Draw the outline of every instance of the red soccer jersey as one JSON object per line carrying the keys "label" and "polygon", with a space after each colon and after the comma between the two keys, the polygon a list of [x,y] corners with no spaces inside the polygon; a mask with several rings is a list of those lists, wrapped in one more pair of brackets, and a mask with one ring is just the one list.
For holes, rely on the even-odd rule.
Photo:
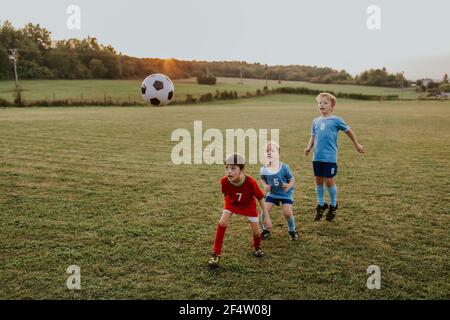
{"label": "red soccer jersey", "polygon": [[239,187],[232,185],[229,181],[227,176],[225,176],[221,179],[222,193],[224,193],[224,209],[230,211],[234,213],[252,217],[257,217],[258,215],[255,198],[262,199],[264,195],[257,183],[251,176],[245,175],[245,180],[243,184]]}

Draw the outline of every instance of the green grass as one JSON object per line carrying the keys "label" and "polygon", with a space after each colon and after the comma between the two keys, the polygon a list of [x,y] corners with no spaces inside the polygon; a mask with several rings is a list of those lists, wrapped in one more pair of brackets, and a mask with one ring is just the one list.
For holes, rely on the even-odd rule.
{"label": "green grass", "polygon": [[[450,150],[450,104],[442,102],[371,102],[339,101],[336,112],[350,124],[367,150],[366,156],[358,155],[345,135],[340,135],[339,173],[337,177],[340,208],[336,222],[313,223],[315,196],[310,159],[301,154],[309,137],[311,119],[317,116],[312,97],[279,95],[212,105],[178,106],[162,108],[16,108],[0,109],[0,234],[0,298],[39,299],[45,298],[92,299],[98,298],[199,299],[332,299],[412,299],[450,298],[450,223],[448,212],[450,185],[448,177]],[[283,161],[289,164],[296,178],[294,211],[298,222],[300,238],[296,243],[287,240],[286,225],[279,209],[272,212],[273,237],[263,245],[267,255],[260,260],[250,255],[251,231],[245,219],[234,216],[225,237],[222,265],[218,270],[210,271],[206,267],[223,201],[218,181],[224,173],[222,165],[175,165],[171,163],[171,132],[177,128],[193,129],[193,120],[203,120],[203,128],[280,128]],[[73,264],[80,266],[82,291],[69,291],[66,287],[66,268]],[[373,264],[380,266],[382,274],[381,290],[366,289],[367,267]],[[257,178],[259,166],[249,165],[246,172]]]}
{"label": "green grass", "polygon": [[[106,96],[127,101],[141,101],[140,88],[141,81],[133,80],[25,80],[21,82],[24,98],[30,100],[47,99],[45,100],[60,99],[102,99]],[[186,79],[175,81],[175,99],[185,100],[187,94],[198,96],[209,92],[213,93],[217,90],[222,91],[236,91],[240,94],[244,94],[247,92],[255,93],[257,89],[262,89],[265,85],[265,80],[251,79],[244,79],[244,84],[239,84],[239,79],[233,78],[218,78],[218,82],[216,86],[202,85],[198,85],[194,79]],[[337,92],[350,93],[357,93],[377,95],[399,95],[400,98],[408,98],[415,99],[420,95],[411,89],[404,89],[373,87],[369,86],[327,84],[318,84],[296,81],[284,81],[280,84],[276,81],[269,81],[269,88],[286,87],[305,87],[313,89],[330,90]],[[14,98],[14,82],[10,81],[0,81],[0,98],[6,99],[12,101]]]}

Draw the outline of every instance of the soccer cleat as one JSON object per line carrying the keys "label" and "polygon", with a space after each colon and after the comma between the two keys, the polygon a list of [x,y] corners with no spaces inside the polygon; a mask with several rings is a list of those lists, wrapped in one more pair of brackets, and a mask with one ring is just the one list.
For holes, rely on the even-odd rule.
{"label": "soccer cleat", "polygon": [[209,259],[208,264],[208,265],[210,268],[214,268],[218,267],[220,258],[220,256],[214,253],[213,253]]}
{"label": "soccer cleat", "polygon": [[294,241],[298,239],[298,232],[296,231],[289,231],[288,234],[289,234],[290,240]]}
{"label": "soccer cleat", "polygon": [[269,230],[265,230],[265,229],[261,232],[261,236],[262,240],[266,240],[270,238],[270,232]]}
{"label": "soccer cleat", "polygon": [[264,256],[264,253],[262,249],[260,248],[262,247],[259,247],[255,249],[253,253],[254,256],[260,258]]}
{"label": "soccer cleat", "polygon": [[328,207],[328,205],[326,202],[325,204],[321,206],[322,205],[317,205],[316,210],[316,215],[314,220],[317,221],[319,221],[323,216],[323,214]]}
{"label": "soccer cleat", "polygon": [[337,206],[334,206],[330,205],[329,210],[326,216],[326,220],[328,221],[332,221],[336,216],[336,214],[335,213],[338,208],[338,204],[335,205]]}

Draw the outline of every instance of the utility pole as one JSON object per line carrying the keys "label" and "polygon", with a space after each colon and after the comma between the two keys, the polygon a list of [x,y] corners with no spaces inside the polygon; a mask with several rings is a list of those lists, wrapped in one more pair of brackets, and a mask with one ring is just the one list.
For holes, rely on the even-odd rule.
{"label": "utility pole", "polygon": [[13,59],[15,77],[15,82],[16,92],[20,91],[19,90],[19,82],[17,70],[17,60],[18,58],[17,53],[17,49],[9,49],[10,53],[9,59],[10,58],[12,61]]}
{"label": "utility pole", "polygon": [[265,64],[265,73],[266,85],[267,90],[268,88],[268,66],[269,65]]}
{"label": "utility pole", "polygon": [[243,76],[242,65],[240,68],[240,80],[239,84],[243,84]]}
{"label": "utility pole", "polygon": [[21,97],[21,91],[19,83],[18,75],[17,70],[18,50],[16,49],[9,49],[10,53],[9,59],[13,60],[14,67],[15,81],[16,96],[15,94],[15,96],[14,103],[18,106],[23,106],[22,100]]}

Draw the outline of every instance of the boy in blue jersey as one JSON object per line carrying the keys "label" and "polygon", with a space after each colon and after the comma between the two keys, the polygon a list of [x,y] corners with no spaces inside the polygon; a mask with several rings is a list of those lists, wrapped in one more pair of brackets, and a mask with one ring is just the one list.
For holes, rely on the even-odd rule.
{"label": "boy in blue jersey", "polygon": [[[360,153],[364,153],[364,146],[358,143],[356,136],[342,118],[332,115],[336,104],[336,98],[329,93],[320,93],[316,98],[321,116],[313,120],[311,131],[311,137],[307,146],[304,151],[307,157],[314,146],[313,163],[313,167],[316,183],[316,189],[318,205],[317,204],[315,220],[317,221],[321,219],[326,209],[329,208],[326,218],[327,221],[331,221],[335,218],[338,207],[337,200],[337,188],[333,177],[337,174],[337,155],[338,147],[337,142],[339,130],[344,131],[352,141],[356,149]],[[330,206],[325,201],[325,193],[324,182],[327,188],[330,198]]]}
{"label": "boy in blue jersey", "polygon": [[[272,142],[269,142],[266,147],[267,164],[260,169],[260,173],[261,179],[267,193],[265,201],[265,208],[269,219],[270,210],[274,204],[278,206],[282,203],[283,213],[287,222],[289,238],[292,240],[298,240],[298,235],[295,220],[292,209],[294,188],[294,178],[288,165],[280,161],[279,157],[280,151],[280,147],[276,144]],[[264,223],[264,215],[261,215],[262,225],[263,223],[262,239],[268,239],[270,235],[270,229],[267,229]]]}

